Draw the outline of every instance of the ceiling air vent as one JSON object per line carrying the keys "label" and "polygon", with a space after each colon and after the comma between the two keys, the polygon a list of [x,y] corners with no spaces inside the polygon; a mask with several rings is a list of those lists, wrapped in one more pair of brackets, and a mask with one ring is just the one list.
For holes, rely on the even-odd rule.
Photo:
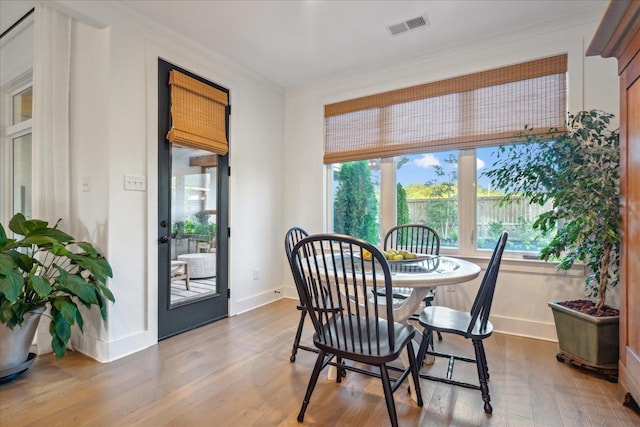
{"label": "ceiling air vent", "polygon": [[391,25],[387,27],[391,34],[395,36],[395,35],[426,26],[430,23],[426,15],[423,15],[397,24]]}

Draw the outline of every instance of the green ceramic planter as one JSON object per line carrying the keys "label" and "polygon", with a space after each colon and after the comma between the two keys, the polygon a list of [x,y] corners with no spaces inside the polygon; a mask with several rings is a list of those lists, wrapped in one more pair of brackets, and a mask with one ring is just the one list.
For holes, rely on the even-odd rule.
{"label": "green ceramic planter", "polygon": [[553,302],[548,302],[549,306],[552,310],[554,317],[560,350],[572,357],[595,367],[604,367],[617,366],[619,354],[619,316],[595,317],[578,312]]}

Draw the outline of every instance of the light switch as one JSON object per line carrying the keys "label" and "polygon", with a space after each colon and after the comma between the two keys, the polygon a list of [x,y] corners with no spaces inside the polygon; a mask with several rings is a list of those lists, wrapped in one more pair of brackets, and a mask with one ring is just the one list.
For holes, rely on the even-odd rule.
{"label": "light switch", "polygon": [[130,175],[124,175],[124,189],[130,191],[146,191],[146,181],[144,176]]}
{"label": "light switch", "polygon": [[82,192],[90,192],[91,190],[91,178],[90,176],[86,176],[82,178],[81,182]]}

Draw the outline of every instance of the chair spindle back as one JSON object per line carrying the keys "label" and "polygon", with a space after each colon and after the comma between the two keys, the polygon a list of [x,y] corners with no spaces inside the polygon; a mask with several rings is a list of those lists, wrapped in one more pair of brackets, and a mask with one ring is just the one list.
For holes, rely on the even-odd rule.
{"label": "chair spindle back", "polygon": [[488,321],[499,270],[502,256],[508,237],[508,233],[503,231],[497,243],[491,258],[470,312],[471,316],[471,320],[467,332],[470,334],[479,317],[481,322],[480,329],[481,331],[485,329]]}
{"label": "chair spindle back", "polygon": [[387,232],[384,239],[384,249],[401,249],[411,253],[437,255],[439,255],[440,243],[440,239],[436,231],[431,227],[421,224],[405,224],[394,227]]}
{"label": "chair spindle back", "polygon": [[[305,298],[308,313],[313,322],[317,337],[327,345],[340,350],[374,355],[378,355],[394,347],[395,343],[391,289],[391,275],[387,261],[379,250],[368,242],[348,236],[335,234],[322,234],[306,237],[295,245],[292,251],[291,263],[299,293]],[[376,298],[377,292],[383,289],[387,290],[386,296]],[[388,321],[379,321],[381,317]]]}

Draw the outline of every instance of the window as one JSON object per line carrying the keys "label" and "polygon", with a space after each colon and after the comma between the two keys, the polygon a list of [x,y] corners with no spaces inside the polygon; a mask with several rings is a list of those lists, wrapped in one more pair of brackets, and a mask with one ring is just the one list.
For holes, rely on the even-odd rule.
{"label": "window", "polygon": [[13,200],[12,206],[13,214],[17,213],[21,213],[28,218],[32,216],[31,207],[32,194],[31,175],[31,167],[32,161],[31,148],[31,132],[12,139],[13,163],[13,184],[12,188]]}
{"label": "window", "polygon": [[27,88],[16,94],[12,98],[12,124],[15,125],[23,122],[32,118],[32,109],[33,93],[33,89],[31,86]]}
{"label": "window", "polygon": [[375,244],[379,243],[380,239],[380,163],[379,159],[372,159],[332,165],[332,227],[334,232],[349,235],[363,239]]}
{"label": "window", "polygon": [[[440,152],[408,155],[393,158],[396,165],[396,181],[397,193],[396,224],[413,223],[419,223],[431,226],[437,231],[441,239],[441,247],[458,248],[458,151]],[[406,215],[403,203],[401,191],[404,191],[404,197],[406,205]]]}
{"label": "window", "polygon": [[[444,252],[451,251],[468,254],[492,251],[501,232],[506,229],[510,234],[508,250],[527,256],[536,254],[548,243],[550,236],[544,237],[532,229],[533,220],[542,212],[551,209],[550,203],[542,207],[524,198],[506,206],[500,206],[501,193],[490,187],[490,181],[481,174],[493,165],[493,153],[499,146],[474,149],[415,154],[394,157],[392,161],[394,168],[380,168],[380,159],[333,164],[331,205],[333,214],[332,231],[362,238],[374,244],[380,244],[383,230],[398,224],[419,223],[433,227],[441,238],[441,247]],[[381,196],[380,189],[387,180],[396,190],[395,198]],[[473,236],[466,245],[459,241],[460,230],[472,230],[467,235]],[[382,228],[381,212],[392,212],[392,217],[386,221],[388,225]]]}
{"label": "window", "polygon": [[[325,106],[325,145],[324,162],[332,173],[328,174],[332,191],[328,203],[331,218],[330,229],[365,238],[344,227],[334,216],[342,210],[346,200],[359,206],[371,206],[364,197],[363,187],[354,187],[349,197],[339,193],[346,179],[335,173],[353,164],[372,162],[381,166],[373,182],[379,182],[376,192],[378,236],[397,224],[411,222],[428,224],[439,232],[442,249],[468,255],[491,251],[502,228],[508,230],[511,238],[507,249],[524,253],[537,252],[545,243],[530,227],[542,207],[529,205],[527,200],[508,206],[500,206],[498,193],[490,189],[481,171],[492,165],[491,154],[503,144],[513,143],[526,124],[533,132],[556,128],[561,133],[565,128],[567,55],[552,57],[342,102]],[[351,221],[361,225],[369,220],[362,210]],[[379,243],[376,239],[365,237],[373,243]],[[373,168],[369,164],[369,178]]]}
{"label": "window", "polygon": [[550,242],[550,236],[545,237],[532,229],[533,222],[541,213],[552,209],[552,201],[547,202],[543,207],[537,204],[531,204],[529,199],[523,197],[514,199],[512,204],[500,207],[500,200],[504,194],[491,188],[489,179],[482,176],[482,172],[493,167],[494,158],[491,154],[499,147],[476,148],[478,162],[476,179],[477,187],[476,211],[477,249],[493,250],[502,230],[509,231],[508,249],[513,251],[537,253]]}
{"label": "window", "polygon": [[[3,122],[7,123],[5,132],[2,136],[3,144],[3,151],[6,155],[6,161],[2,164],[6,170],[2,177],[3,187],[7,189],[7,197],[1,201],[4,206],[3,211],[9,218],[16,213],[22,213],[28,218],[32,216],[32,109],[33,89],[30,80],[31,75],[20,78],[20,82],[14,82],[3,94],[3,103],[6,108],[5,112],[2,116]],[[24,80],[29,80],[25,85]]]}

